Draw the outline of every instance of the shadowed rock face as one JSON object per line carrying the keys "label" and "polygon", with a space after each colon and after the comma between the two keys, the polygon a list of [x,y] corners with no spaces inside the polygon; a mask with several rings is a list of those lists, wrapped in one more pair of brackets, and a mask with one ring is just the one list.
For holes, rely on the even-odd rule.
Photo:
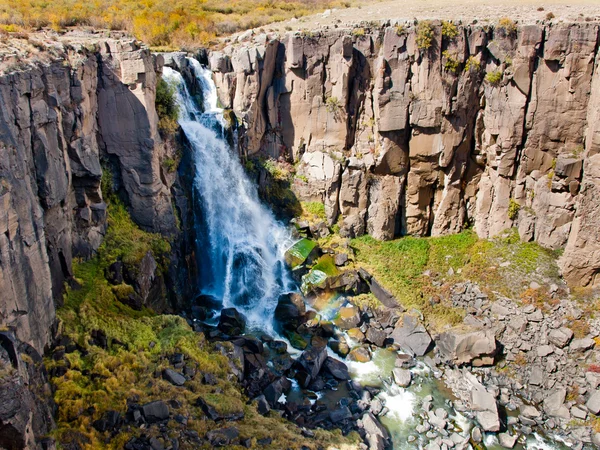
{"label": "shadowed rock face", "polygon": [[442,35],[441,22],[431,22],[433,38],[430,49],[418,49],[415,25],[381,27],[357,33],[347,29],[326,29],[307,34],[292,33],[276,38],[259,35],[253,41],[239,42],[209,56],[223,106],[232,108],[247,126],[240,143],[247,154],[263,153],[300,163],[294,190],[301,199],[323,201],[331,224],[343,215],[342,232],[350,237],[367,232],[380,239],[390,239],[401,234],[438,235],[457,232],[470,222],[481,237],[490,237],[513,225],[518,227],[522,238],[554,249],[566,246],[562,264],[565,277],[573,283],[587,285],[600,283],[599,236],[591,231],[597,224],[598,161],[593,156],[600,152],[598,27],[597,23],[520,25],[515,33],[489,26],[458,26],[455,38]]}
{"label": "shadowed rock face", "polygon": [[102,174],[101,159],[109,162],[116,188],[121,188],[135,221],[145,229],[170,234],[176,230],[169,189],[172,182],[161,176],[160,160],[168,150],[159,137],[154,103],[157,74],[162,60],[131,40],[108,39],[64,46],[60,53],[61,61],[32,64],[25,70],[0,75],[0,249],[0,325],[15,328],[18,338],[41,351],[49,342],[55,315],[54,301],[60,301],[64,282],[72,275],[72,261],[75,256],[90,257],[101,244],[106,227],[106,207],[100,188]]}

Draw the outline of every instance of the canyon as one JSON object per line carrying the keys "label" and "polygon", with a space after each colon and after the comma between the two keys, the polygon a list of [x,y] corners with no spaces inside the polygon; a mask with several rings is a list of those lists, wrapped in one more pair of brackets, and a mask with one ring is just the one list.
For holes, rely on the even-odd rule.
{"label": "canyon", "polygon": [[[161,255],[153,248],[132,261],[125,257],[109,261],[102,273],[119,301],[137,311],[181,315],[184,328],[202,342],[192,341],[204,352],[204,335],[222,367],[201,376],[206,361],[180,343],[152,363],[149,385],[172,388],[188,382],[196,406],[210,423],[205,436],[186,429],[188,417],[171,414],[182,427],[178,440],[196,448],[241,443],[258,412],[290,435],[290,447],[329,445],[389,449],[391,434],[379,422],[386,414],[382,400],[399,394],[384,383],[369,391],[349,382],[348,404],[339,402],[321,416],[305,396],[294,407],[279,403],[292,388],[289,380],[320,393],[349,379],[346,356],[351,371],[376,358],[392,340],[395,363],[391,385],[407,387],[416,368],[438,376],[454,393],[449,419],[437,394],[424,398],[419,427],[432,435],[427,448],[465,448],[480,443],[482,431],[511,449],[519,437],[541,431],[561,435],[574,448],[599,444],[600,437],[589,423],[570,427],[570,420],[592,420],[598,413],[599,377],[587,367],[596,361],[597,320],[590,316],[587,333],[573,337],[572,322],[587,319],[568,293],[587,288],[594,300],[600,282],[600,27],[596,21],[470,24],[442,20],[362,22],[280,34],[248,31],[212,51],[155,53],[125,34],[74,32],[9,39],[0,50],[0,362],[14,369],[1,373],[0,393],[11,400],[0,408],[0,448],[54,448],[52,430],[65,424],[52,397],[79,364],[67,355],[110,351],[144,352],[121,335],[85,326],[84,340],[68,334],[68,309],[78,291],[86,292],[75,268],[100,255],[112,225],[109,208],[122,205],[142,232],[167,241],[170,250]],[[413,308],[407,313],[391,287],[360,267],[356,255],[364,234],[384,243],[406,237],[433,239],[472,231],[476,240],[506,239],[506,230],[515,229],[521,242],[555,251],[561,276],[546,277],[542,267],[528,285],[532,299],[548,283],[550,307],[493,293],[478,281],[455,283],[447,293],[448,307],[466,311],[463,324],[437,329]],[[278,258],[268,269],[270,282],[285,272],[279,247],[309,238],[320,244],[306,254],[300,251],[300,270],[291,271],[308,300],[333,291],[347,295],[330,318],[313,304],[281,289],[261,303],[245,290],[253,281],[264,288],[265,272],[239,275],[243,295],[223,302],[220,319],[206,311],[214,306],[214,292],[201,289],[202,274],[217,267],[222,255],[236,256],[220,272],[239,270],[255,253],[260,262],[273,252]],[[323,204],[323,218],[296,217],[289,237],[262,208],[260,217],[233,208],[254,208],[254,186],[239,190],[242,166],[201,164],[196,149],[209,141],[215,154],[232,144],[245,165],[267,161],[290,172],[286,197],[303,204]],[[127,401],[123,418],[80,407],[82,414],[94,418],[93,429],[115,435],[126,424],[167,424],[172,410],[188,407],[182,398],[146,395],[153,402]],[[192,100],[205,97],[204,110],[189,111],[180,104],[180,130],[165,132],[157,111],[157,89],[162,80],[181,77]],[[184,122],[208,112],[206,85],[198,74],[200,63],[210,70],[225,125],[216,144],[204,132],[194,137]],[[213,219],[197,199],[212,188],[210,200],[229,205],[212,229],[197,225]],[[241,336],[249,323],[274,314],[282,328]],[[120,448],[176,448],[136,433]],[[358,432],[363,443],[315,435],[314,427]],[[217,412],[203,394],[234,397],[242,407]],[[216,247],[223,252],[208,262],[202,250],[210,233],[224,232]],[[335,257],[336,274],[310,282],[318,267]],[[473,413],[472,422],[480,424],[461,435],[461,426],[454,412]],[[236,175],[221,194],[209,174]],[[275,174],[261,166],[252,181],[268,186]],[[353,302],[353,294],[372,295],[378,300],[376,308]],[[236,226],[244,240],[231,245],[229,225]],[[272,410],[306,428],[281,425]],[[247,436],[249,445],[272,445],[268,438]],[[333,234],[344,243],[325,246],[319,239]],[[94,448],[95,440],[63,448]],[[119,286],[131,287],[127,298],[119,297]],[[152,351],[156,337],[142,343]],[[505,422],[502,413],[520,410]],[[457,268],[443,266],[451,279]]]}

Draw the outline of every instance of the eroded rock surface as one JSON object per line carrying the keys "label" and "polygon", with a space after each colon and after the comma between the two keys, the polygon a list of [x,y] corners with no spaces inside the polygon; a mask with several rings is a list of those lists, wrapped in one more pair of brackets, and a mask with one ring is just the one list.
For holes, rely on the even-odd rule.
{"label": "eroded rock surface", "polygon": [[323,201],[330,224],[340,221],[340,233],[350,237],[366,233],[383,240],[404,234],[437,235],[457,232],[470,222],[481,237],[493,237],[505,229],[517,225],[522,238],[555,249],[568,245],[561,263],[565,277],[576,284],[597,284],[599,242],[597,228],[598,159],[598,116],[600,112],[598,57],[598,25],[594,23],[551,23],[519,24],[514,32],[501,27],[473,25],[457,26],[456,36],[442,34],[441,22],[430,21],[431,47],[418,48],[415,24],[387,24],[358,29],[328,28],[310,33],[289,33],[282,36],[262,34],[236,43],[209,57],[223,105],[232,109],[245,125],[246,133],[240,141],[245,154],[266,154],[299,163],[294,189],[300,200]]}

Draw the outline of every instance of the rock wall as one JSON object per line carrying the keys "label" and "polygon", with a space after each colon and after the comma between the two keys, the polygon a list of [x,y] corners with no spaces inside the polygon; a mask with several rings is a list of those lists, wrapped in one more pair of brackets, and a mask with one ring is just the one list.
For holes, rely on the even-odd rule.
{"label": "rock wall", "polygon": [[173,180],[161,166],[161,159],[174,150],[162,142],[158,133],[154,103],[157,75],[162,61],[131,39],[102,39],[96,36],[66,37],[45,51],[46,61],[30,61],[11,69],[4,66],[0,76],[0,262],[0,327],[14,329],[18,338],[41,352],[50,341],[55,315],[55,302],[60,302],[64,282],[72,276],[72,262],[75,257],[90,257],[101,244],[107,224],[106,207],[100,188],[104,165],[112,171],[114,185],[129,206],[133,219],[145,229],[172,235],[177,229],[169,190]]}
{"label": "rock wall", "polygon": [[329,222],[340,221],[342,233],[351,237],[367,232],[382,240],[405,234],[438,235],[457,232],[471,224],[482,238],[491,237],[512,226],[518,227],[522,238],[556,250],[567,245],[562,262],[565,277],[574,283],[587,285],[600,283],[600,243],[594,211],[598,210],[598,159],[593,157],[600,149],[597,117],[600,111],[598,56],[599,28],[597,23],[540,23],[511,26],[458,25],[454,30],[437,21],[350,29],[325,29],[311,33],[289,33],[283,36],[261,35],[234,43],[209,57],[223,105],[234,110],[247,129],[240,141],[244,154],[261,153],[299,163],[294,189],[300,199],[324,201]]}

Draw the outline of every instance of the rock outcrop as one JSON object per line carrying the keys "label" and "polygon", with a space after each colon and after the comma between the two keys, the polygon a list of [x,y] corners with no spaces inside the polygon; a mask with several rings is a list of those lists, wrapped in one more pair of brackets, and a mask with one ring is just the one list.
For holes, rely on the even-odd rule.
{"label": "rock outcrop", "polygon": [[[246,131],[240,140],[243,154],[261,153],[299,163],[294,189],[300,199],[323,201],[330,224],[340,221],[341,234],[352,236],[368,233],[382,240],[401,235],[438,235],[457,232],[470,223],[481,237],[492,237],[508,227],[517,226],[522,238],[555,249],[567,246],[562,262],[565,278],[577,284],[597,284],[600,266],[584,261],[598,261],[599,237],[595,232],[598,203],[593,201],[598,188],[598,116],[600,109],[598,39],[599,29],[596,23],[540,23],[509,26],[457,25],[443,28],[439,21],[404,24],[383,24],[379,27],[323,29],[312,33],[291,33],[281,36],[263,34],[232,44],[209,58],[222,103],[243,120]],[[429,44],[417,39],[418,34],[431,36]]]}
{"label": "rock outcrop", "polygon": [[156,84],[162,61],[132,39],[114,39],[88,35],[66,34],[46,52],[47,59],[40,62],[32,60],[17,67],[1,66],[0,81],[0,264],[0,326],[15,329],[18,338],[41,352],[49,342],[55,315],[55,302],[60,302],[64,282],[72,276],[72,262],[75,257],[90,257],[101,244],[107,224],[107,211],[101,188],[103,176],[124,199],[135,221],[145,229],[166,234],[175,234],[176,226],[170,191],[173,181],[162,167],[161,160],[173,150],[163,143],[158,132],[158,120],[154,103]]}

